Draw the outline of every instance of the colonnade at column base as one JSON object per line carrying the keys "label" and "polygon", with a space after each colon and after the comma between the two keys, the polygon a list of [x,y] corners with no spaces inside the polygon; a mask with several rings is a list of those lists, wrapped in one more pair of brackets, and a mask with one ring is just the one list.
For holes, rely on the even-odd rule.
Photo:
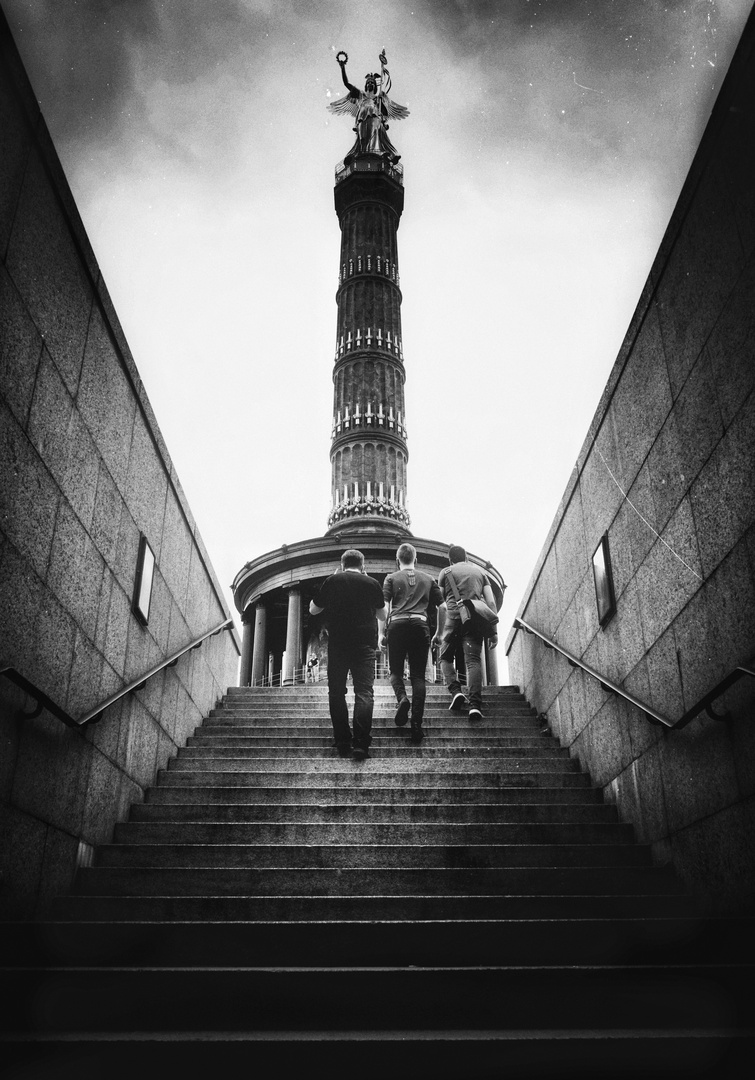
{"label": "colonnade at column base", "polygon": [[[396,549],[409,539],[416,549],[418,566],[436,578],[447,562],[448,544],[416,537],[396,522],[361,520],[357,522],[343,522],[323,536],[282,546],[247,563],[237,575],[232,586],[235,604],[242,617],[243,640],[239,685],[264,685],[293,686],[324,679],[327,668],[327,631],[321,618],[309,615],[309,603],[317,594],[323,580],[339,568],[341,553],[350,548],[358,548],[365,555],[365,571],[382,583],[386,575],[395,570]],[[490,578],[498,607],[502,604],[505,586],[500,575],[490,563],[470,553],[469,560],[483,568]],[[498,685],[496,653],[486,648],[484,658],[485,682],[490,685]]]}

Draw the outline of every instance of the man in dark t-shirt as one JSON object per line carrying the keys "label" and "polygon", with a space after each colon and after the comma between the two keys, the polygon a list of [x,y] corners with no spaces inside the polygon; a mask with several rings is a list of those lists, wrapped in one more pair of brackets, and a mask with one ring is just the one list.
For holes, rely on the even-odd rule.
{"label": "man in dark t-shirt", "polygon": [[[382,588],[378,582],[364,573],[364,555],[356,549],[349,549],[341,556],[341,571],[330,576],[323,583],[316,598],[310,602],[310,614],[317,615],[324,612],[328,631],[328,680],[330,713],[337,751],[341,757],[353,753],[354,759],[361,760],[367,757],[370,744],[374,695],[374,665],[378,634],[377,620],[385,621],[385,610]],[[355,698],[352,736],[346,700],[346,680],[350,670],[352,675]]]}

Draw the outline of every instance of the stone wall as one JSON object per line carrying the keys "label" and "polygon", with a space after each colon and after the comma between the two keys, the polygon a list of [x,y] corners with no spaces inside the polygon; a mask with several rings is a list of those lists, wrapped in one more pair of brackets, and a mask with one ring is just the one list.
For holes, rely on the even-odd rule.
{"label": "stone wall", "polygon": [[[178,481],[39,110],[4,21],[0,18],[0,662],[17,670],[76,719],[164,659],[230,617],[230,613]],[[5,916],[43,913],[50,898],[69,889],[76,864],[90,859],[93,845],[110,840],[115,825],[237,676],[239,644],[234,630],[213,637],[107,711],[98,725],[72,730],[45,711],[36,719],[19,718],[31,701],[0,675],[0,813],[2,817],[0,913]],[[145,536],[156,557],[156,568],[149,620],[144,626],[131,611],[140,537]]]}
{"label": "stone wall", "polygon": [[[755,118],[755,27],[751,16],[520,609],[518,616],[673,721],[679,718],[735,667],[755,657]],[[510,673],[538,710],[546,712],[555,731],[663,862],[671,859],[690,886],[717,908],[743,908],[755,897],[755,679],[744,679],[714,706],[732,712],[729,720],[719,723],[704,714],[680,731],[649,725],[641,711],[604,692],[597,682],[520,630],[508,636]],[[616,615],[600,628],[591,559],[604,533],[608,536],[616,599]]]}

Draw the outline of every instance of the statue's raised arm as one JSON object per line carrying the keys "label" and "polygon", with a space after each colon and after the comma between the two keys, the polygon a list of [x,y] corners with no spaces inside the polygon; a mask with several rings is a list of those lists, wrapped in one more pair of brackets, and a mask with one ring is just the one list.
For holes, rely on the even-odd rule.
{"label": "statue's raised arm", "polygon": [[402,119],[410,114],[407,108],[392,101],[386,94],[392,82],[387,68],[385,50],[380,53],[381,73],[367,73],[364,92],[360,91],[347,80],[346,73],[347,54],[341,50],[336,57],[340,66],[343,82],[349,91],[347,95],[331,103],[326,107],[335,115],[349,114],[356,118],[354,129],[357,136],[355,143],[345,160],[349,160],[360,155],[373,154],[387,158],[394,165],[400,158],[387,135],[388,119]]}

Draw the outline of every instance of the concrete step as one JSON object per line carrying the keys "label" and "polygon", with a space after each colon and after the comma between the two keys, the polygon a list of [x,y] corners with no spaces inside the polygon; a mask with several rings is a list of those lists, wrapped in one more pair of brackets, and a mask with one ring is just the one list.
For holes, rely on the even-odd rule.
{"label": "concrete step", "polygon": [[[207,717],[207,724],[213,724],[222,719],[279,719],[286,724],[288,720],[315,717],[323,721],[329,721],[327,705],[323,706],[320,702],[294,702],[288,704],[229,705],[213,709]],[[450,710],[446,703],[427,701],[424,705],[424,715],[434,720],[445,720],[449,723],[470,724],[518,723],[536,725],[542,723],[535,711],[525,706],[502,705],[482,703],[483,718],[475,720],[468,716],[469,705],[465,704],[457,710]],[[373,717],[382,723],[393,722],[396,708],[396,701],[374,701]],[[353,702],[347,701],[349,715],[353,716]]]}
{"label": "concrete step", "polygon": [[[279,717],[286,719],[304,716],[315,716],[325,721],[329,720],[327,702],[313,701],[294,701],[286,703],[262,702],[255,704],[229,704],[214,708],[207,715],[208,724],[227,717],[236,718],[252,718]],[[538,716],[534,709],[525,704],[510,705],[493,702],[483,702],[482,713],[490,722],[508,720],[529,724],[540,724]],[[424,714],[435,719],[454,721],[458,724],[481,724],[482,720],[470,720],[468,714],[469,704],[465,704],[451,711],[446,701],[441,702],[428,699],[424,704]],[[383,720],[394,718],[397,702],[375,699],[373,715]],[[353,716],[353,700],[347,700],[348,711]]]}
{"label": "concrete step", "polygon": [[331,776],[333,784],[346,781],[361,782],[364,777],[378,775],[407,777],[425,775],[434,780],[444,774],[489,775],[498,770],[500,775],[509,770],[516,770],[516,774],[574,773],[579,767],[577,760],[564,756],[523,757],[512,754],[506,756],[477,754],[446,756],[429,751],[423,755],[422,748],[408,747],[392,754],[386,751],[371,754],[367,761],[358,762],[351,759],[342,759],[333,751],[323,756],[284,754],[277,756],[261,752],[252,758],[207,759],[173,758],[168,762],[167,776],[179,771],[210,774],[259,773],[269,776],[278,773],[290,773],[294,767],[302,781],[317,774]]}
{"label": "concrete step", "polygon": [[457,1080],[461,1077],[479,1078],[520,1077],[562,1080],[566,1077],[659,1080],[742,1076],[755,1051],[755,1038],[747,1034],[703,1028],[690,1033],[660,1029],[637,1031],[602,1029],[598,1037],[592,1028],[575,1029],[484,1029],[352,1031],[256,1031],[220,1032],[197,1029],[180,1033],[138,1032],[89,1037],[85,1034],[40,1038],[18,1035],[3,1038],[3,1056],[13,1076],[53,1077],[57,1080],[83,1080],[107,1075],[108,1080],[132,1080],[136,1076],[243,1074],[251,1061],[262,1076],[305,1076],[310,1080],[328,1080],[352,1075],[357,1061],[359,1080],[409,1080],[422,1075],[438,1080]]}
{"label": "concrete step", "polygon": [[[284,699],[297,700],[304,697],[311,697],[327,702],[328,688],[326,681],[310,683],[294,687],[230,687],[222,698],[226,702],[243,700]],[[526,700],[518,687],[513,685],[483,686],[483,699],[488,700]],[[449,690],[439,682],[428,682],[426,686],[427,696],[442,699],[449,699]],[[374,691],[376,697],[394,698],[394,692],[388,680],[383,678],[375,680]],[[349,681],[346,692],[353,694],[353,685]]]}
{"label": "concrete step", "polygon": [[[330,722],[324,722],[320,716],[309,718],[293,718],[287,721],[278,718],[242,719],[226,719],[206,722],[196,728],[192,738],[209,739],[221,737],[279,736],[284,740],[296,736],[315,736],[333,739],[333,729]],[[553,735],[539,723],[503,721],[470,722],[464,725],[440,719],[424,718],[423,730],[427,736],[452,740],[467,739],[477,740],[488,736],[546,741],[554,740]],[[405,730],[400,728],[391,720],[374,720],[372,730],[372,737],[390,737]]]}
{"label": "concrete step", "polygon": [[648,967],[543,965],[531,968],[503,966],[413,968],[397,967],[300,968],[150,967],[147,973],[138,968],[58,967],[44,971],[44,994],[39,993],[40,970],[18,968],[13,971],[13,990],[3,1008],[7,1030],[81,1031],[84,1002],[87,1031],[106,1032],[214,1030],[220,1032],[257,1030],[302,1031],[425,1029],[429,1031],[498,1029],[505,1017],[507,1029],[582,1029],[588,1016],[591,1030],[690,1030],[727,1029],[750,1024],[750,1004],[741,992],[746,972],[736,965],[655,965]]}
{"label": "concrete step", "polygon": [[671,874],[658,868],[646,866],[474,866],[410,868],[381,865],[370,868],[343,866],[319,867],[226,867],[221,874],[216,867],[121,867],[103,866],[82,868],[77,875],[75,892],[84,895],[207,896],[398,895],[494,895],[608,895],[682,892],[681,887]]}
{"label": "concrete step", "polygon": [[[192,748],[222,746],[241,746],[255,747],[268,745],[283,746],[309,745],[314,746],[331,747],[335,744],[332,728],[301,725],[288,731],[280,727],[243,729],[237,726],[211,729],[200,728],[197,735],[188,737],[187,746]],[[478,729],[468,732],[450,731],[442,732],[422,726],[427,741],[431,739],[434,745],[452,748],[463,746],[474,748],[488,746],[537,747],[554,746],[559,750],[559,744],[546,734],[535,732],[508,732],[489,726],[484,732]],[[374,726],[371,733],[373,748],[384,745],[395,745],[399,739],[404,742],[409,738],[410,729],[393,727],[380,729]]]}
{"label": "concrete step", "polygon": [[174,844],[211,845],[244,844],[373,845],[500,845],[616,844],[633,846],[634,834],[631,825],[612,823],[498,823],[408,822],[400,823],[372,822],[364,812],[358,821],[337,823],[280,821],[248,823],[128,822],[116,826],[115,841],[116,845]]}
{"label": "concrete step", "polygon": [[271,843],[256,844],[198,844],[184,843],[105,845],[97,850],[97,867],[214,868],[236,870],[248,867],[255,871],[266,868],[283,869],[382,869],[389,871],[395,868],[420,872],[425,869],[442,870],[450,868],[553,868],[630,867],[650,865],[649,849],[638,845],[560,843],[524,844],[376,843]]}
{"label": "concrete step", "polygon": [[221,965],[226,967],[315,966],[435,966],[440,952],[446,966],[562,964],[624,964],[630,966],[677,963],[751,963],[755,954],[755,922],[752,918],[714,919],[668,917],[636,918],[463,920],[316,922],[265,921],[253,922],[84,922],[1,923],[6,964],[24,968],[45,964],[62,965],[172,966]]}
{"label": "concrete step", "polygon": [[[506,761],[516,758],[530,760],[569,760],[568,751],[550,743],[532,746],[512,745],[491,745],[492,740],[477,746],[459,745],[438,746],[430,739],[419,745],[411,745],[408,732],[391,739],[374,740],[370,748],[370,759],[375,760],[389,760],[400,757],[425,760],[436,759],[450,762],[460,757]],[[169,767],[179,767],[189,763],[239,760],[280,759],[321,759],[332,760],[336,755],[332,738],[328,740],[306,740],[271,743],[261,742],[257,745],[248,746],[238,745],[225,747],[217,743],[199,746],[190,746],[180,749],[176,758],[171,759]]]}
{"label": "concrete step", "polygon": [[408,769],[405,762],[388,762],[369,759],[361,764],[324,759],[313,763],[311,758],[308,772],[292,771],[290,762],[271,759],[256,769],[252,763],[242,770],[209,771],[181,769],[160,770],[157,778],[158,788],[165,786],[238,787],[274,787],[276,781],[283,786],[300,790],[311,788],[326,790],[362,791],[411,785],[413,789],[427,788],[442,794],[451,789],[468,788],[508,788],[525,787],[529,789],[564,787],[589,788],[590,780],[587,775],[568,768],[569,762],[557,762],[546,772],[541,761],[531,768],[527,762],[519,763],[515,772],[493,771],[482,762],[457,760],[446,770],[436,762],[434,771],[427,769],[428,762],[416,762]]}
{"label": "concrete step", "polygon": [[234,783],[203,786],[192,777],[186,785],[181,783],[184,774],[171,773],[171,784],[165,783],[147,790],[145,803],[132,805],[132,813],[141,806],[189,804],[213,806],[264,803],[274,806],[330,804],[337,805],[381,804],[388,807],[428,807],[448,803],[484,807],[507,806],[519,808],[561,805],[604,807],[601,790],[589,785],[589,778],[583,773],[562,774],[558,784],[533,786],[529,784],[500,786],[439,784],[419,787],[412,783],[388,786],[369,777],[357,786],[315,782],[306,785],[281,782],[280,774],[275,777],[277,784],[259,782],[254,785]]}
{"label": "concrete step", "polygon": [[191,804],[136,804],[131,807],[129,823],[254,822],[353,824],[374,823],[418,825],[422,823],[450,825],[478,823],[486,828],[518,824],[565,824],[578,827],[596,824],[614,824],[617,820],[616,808],[607,804],[539,804],[529,805],[458,803],[412,804],[370,803],[365,801],[344,804],[330,803],[279,803],[265,802],[241,804]]}
{"label": "concrete step", "polygon": [[385,894],[343,895],[336,892],[329,895],[296,894],[236,895],[213,894],[176,896],[163,894],[143,895],[128,893],[128,879],[123,879],[123,893],[66,896],[55,900],[55,918],[81,920],[140,920],[174,923],[178,921],[225,921],[271,920],[333,922],[342,925],[352,921],[438,920],[451,919],[556,920],[565,918],[610,920],[620,918],[699,917],[694,899],[676,888],[671,891],[578,894],[505,894]]}

